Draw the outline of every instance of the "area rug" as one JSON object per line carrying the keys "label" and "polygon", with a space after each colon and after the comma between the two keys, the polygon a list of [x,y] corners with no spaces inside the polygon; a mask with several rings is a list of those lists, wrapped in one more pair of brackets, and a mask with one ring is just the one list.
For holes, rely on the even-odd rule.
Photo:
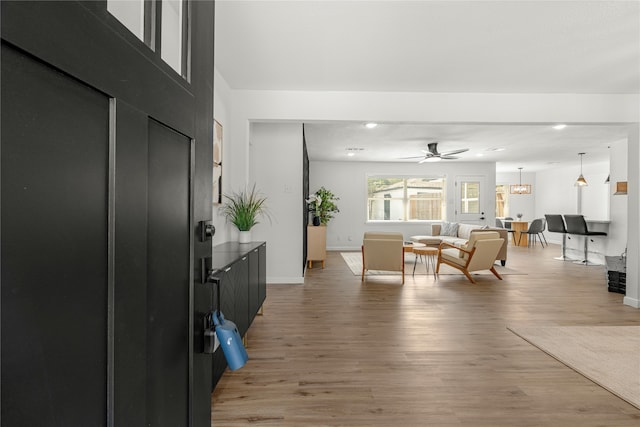
{"label": "area rug", "polygon": [[550,326],[548,327],[508,327],[509,330],[577,372],[640,409],[640,326]]}
{"label": "area rug", "polygon": [[[362,256],[361,252],[341,252],[341,256],[354,275],[362,275]],[[414,253],[409,253],[405,255],[405,274],[412,274],[414,266],[415,258]],[[526,274],[495,263],[495,269],[501,275],[511,275]],[[461,271],[443,264],[442,263],[439,274],[444,275],[463,275]],[[368,270],[366,275],[400,275],[402,272]],[[424,260],[416,265],[415,275],[427,275]],[[494,275],[488,270],[484,271],[478,271],[470,273],[473,275]],[[433,274],[430,268],[429,274]]]}

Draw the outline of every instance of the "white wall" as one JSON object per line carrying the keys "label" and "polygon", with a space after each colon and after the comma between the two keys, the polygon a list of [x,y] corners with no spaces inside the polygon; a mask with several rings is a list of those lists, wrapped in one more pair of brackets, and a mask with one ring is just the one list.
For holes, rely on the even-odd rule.
{"label": "white wall", "polygon": [[623,303],[640,309],[640,270],[638,262],[640,258],[640,184],[640,173],[639,169],[640,161],[640,125],[637,123],[630,127],[628,143],[627,170],[629,187],[628,196],[616,196],[618,197],[628,197],[628,248],[626,265],[627,267],[627,276],[626,295]]}
{"label": "white wall", "polygon": [[363,232],[374,230],[402,232],[406,239],[413,235],[430,234],[430,223],[407,223],[399,222],[393,223],[367,222],[367,190],[366,181],[367,175],[376,175],[425,176],[447,176],[446,201],[447,220],[455,221],[454,208],[454,185],[455,177],[462,172],[466,175],[485,175],[489,197],[484,201],[486,218],[485,223],[493,226],[495,222],[495,191],[495,163],[490,162],[478,163],[464,163],[462,167],[460,163],[443,161],[429,164],[361,162],[312,162],[310,164],[310,194],[322,186],[334,192],[340,199],[337,203],[340,210],[327,226],[327,248],[331,250],[354,249],[361,248]]}
{"label": "white wall", "polygon": [[267,197],[267,206],[272,217],[272,222],[264,220],[252,229],[252,240],[267,242],[267,283],[303,283],[303,258],[302,237],[303,223],[302,210],[304,205],[302,184],[303,166],[302,124],[281,123],[253,123],[251,126],[249,186],[256,182],[256,188]]}
{"label": "white wall", "polygon": [[[537,186],[535,182],[536,174],[532,172],[522,172],[522,184],[528,184],[532,185],[532,190],[531,194],[508,194],[508,203],[509,207],[507,216],[515,218],[518,213],[523,213],[522,220],[529,221],[538,217],[535,212],[535,206],[536,194],[538,193]],[[496,173],[496,184],[501,185],[512,185],[520,183],[520,173],[519,172],[506,172]]]}
{"label": "white wall", "polygon": [[608,232],[608,238],[607,255],[613,256],[622,254],[625,250],[627,246],[628,216],[628,196],[622,195],[614,195],[617,181],[627,181],[628,144],[626,139],[615,143],[611,144],[610,149],[610,183],[607,185],[608,195],[610,202],[610,219],[611,221]]}
{"label": "white wall", "polygon": [[[228,165],[234,151],[234,144],[238,143],[243,144],[240,140],[233,138],[233,130],[230,123],[232,91],[226,82],[216,70],[214,73],[214,117],[223,127],[222,171],[222,188],[223,194],[228,192],[230,172]],[[212,243],[214,246],[220,243],[231,241],[230,234],[231,227],[225,223],[225,219],[220,213],[220,204],[214,204],[212,218],[216,231],[214,235]]]}

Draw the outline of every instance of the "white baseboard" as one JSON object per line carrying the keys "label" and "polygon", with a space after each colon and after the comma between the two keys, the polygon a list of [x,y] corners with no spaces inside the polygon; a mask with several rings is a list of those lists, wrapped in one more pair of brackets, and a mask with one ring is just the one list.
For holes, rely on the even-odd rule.
{"label": "white baseboard", "polygon": [[640,300],[635,298],[631,298],[626,296],[623,299],[623,304],[636,308],[640,308]]}
{"label": "white baseboard", "polygon": [[300,277],[292,276],[290,277],[267,277],[267,284],[303,284],[304,282],[304,277]]}
{"label": "white baseboard", "polygon": [[357,246],[349,246],[331,247],[327,247],[327,250],[330,251],[360,251],[361,249],[361,245]]}

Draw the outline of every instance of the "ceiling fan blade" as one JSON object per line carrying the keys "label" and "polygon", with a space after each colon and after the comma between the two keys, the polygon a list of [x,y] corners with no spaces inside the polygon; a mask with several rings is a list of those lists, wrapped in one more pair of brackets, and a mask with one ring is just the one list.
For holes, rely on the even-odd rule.
{"label": "ceiling fan blade", "polygon": [[424,158],[417,163],[420,164],[421,164],[428,161],[428,159],[430,158],[426,157]]}
{"label": "ceiling fan blade", "polygon": [[467,148],[463,149],[462,149],[450,151],[445,153],[441,153],[441,156],[448,156],[462,153],[470,150]]}
{"label": "ceiling fan blade", "polygon": [[440,157],[441,159],[450,160],[454,159],[458,159],[460,158],[455,156],[441,155]]}
{"label": "ceiling fan blade", "polygon": [[404,157],[396,158],[399,159],[410,159],[423,158],[426,156],[421,155],[420,156],[416,156]]}

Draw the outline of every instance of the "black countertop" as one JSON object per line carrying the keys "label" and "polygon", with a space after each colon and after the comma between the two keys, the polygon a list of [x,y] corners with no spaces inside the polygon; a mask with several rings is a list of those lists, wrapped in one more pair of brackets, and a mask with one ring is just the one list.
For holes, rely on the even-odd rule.
{"label": "black countertop", "polygon": [[266,242],[252,242],[246,243],[230,242],[226,242],[221,244],[214,246],[213,251],[211,268],[214,270],[222,270],[240,258],[244,256],[265,243]]}

